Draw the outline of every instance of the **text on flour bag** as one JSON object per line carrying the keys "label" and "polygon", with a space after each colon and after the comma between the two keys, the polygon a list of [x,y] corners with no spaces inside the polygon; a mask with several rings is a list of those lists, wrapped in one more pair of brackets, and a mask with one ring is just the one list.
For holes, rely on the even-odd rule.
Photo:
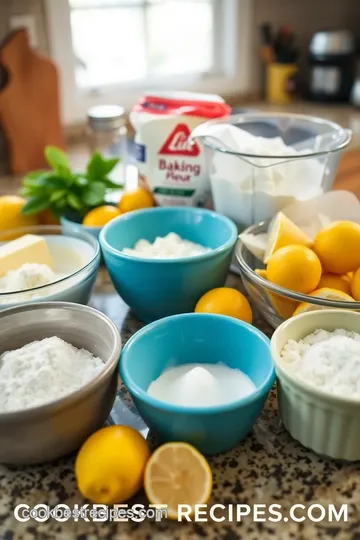
{"label": "text on flour bag", "polygon": [[189,143],[189,138],[192,130],[200,124],[208,120],[228,116],[231,110],[221,97],[214,95],[189,93],[185,92],[170,92],[144,96],[131,112],[130,120],[136,132],[135,138],[136,158],[139,172],[140,182],[151,191],[158,205],[165,206],[173,205],[204,206],[208,203],[210,196],[210,187],[208,175],[206,168],[204,150],[198,142]]}

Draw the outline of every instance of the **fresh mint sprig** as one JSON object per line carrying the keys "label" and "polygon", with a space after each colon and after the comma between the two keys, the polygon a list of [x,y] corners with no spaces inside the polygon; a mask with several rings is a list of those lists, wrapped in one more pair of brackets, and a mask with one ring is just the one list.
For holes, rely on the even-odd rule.
{"label": "fresh mint sprig", "polygon": [[86,171],[82,173],[75,172],[71,170],[67,156],[63,151],[56,147],[48,146],[45,150],[45,158],[51,169],[50,171],[43,170],[33,171],[24,177],[20,194],[28,199],[20,212],[25,215],[32,215],[44,210],[49,209],[55,216],[59,217],[72,210],[83,216],[94,207],[105,204],[105,196],[110,190],[121,189],[122,185],[115,183],[109,178],[109,174],[119,162],[118,158],[105,159],[98,151],[94,153],[87,164]]}

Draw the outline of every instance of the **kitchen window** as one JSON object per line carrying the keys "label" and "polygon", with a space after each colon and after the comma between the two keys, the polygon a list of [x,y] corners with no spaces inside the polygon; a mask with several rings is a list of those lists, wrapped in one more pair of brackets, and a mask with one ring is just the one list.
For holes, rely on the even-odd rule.
{"label": "kitchen window", "polygon": [[246,92],[249,81],[249,36],[251,0],[56,0],[47,0],[48,31],[51,53],[60,69],[61,77],[63,119],[65,124],[75,123],[83,119],[87,108],[92,105],[111,102],[121,104],[128,110],[144,91],[151,89],[162,90],[170,89],[204,91],[225,95]]}

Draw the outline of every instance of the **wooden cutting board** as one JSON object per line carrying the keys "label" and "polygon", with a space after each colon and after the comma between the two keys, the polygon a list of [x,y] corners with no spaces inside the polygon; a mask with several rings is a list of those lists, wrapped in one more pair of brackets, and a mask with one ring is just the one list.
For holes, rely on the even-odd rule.
{"label": "wooden cutting board", "polygon": [[64,144],[60,116],[59,91],[59,79],[56,66],[48,59],[38,54],[30,48],[27,32],[24,28],[12,33],[0,47],[0,63],[7,73],[4,86],[0,89],[0,125],[5,134],[8,144],[10,169],[13,174],[23,174],[32,170],[47,167],[44,158],[44,149],[46,145],[54,145],[64,149]]}

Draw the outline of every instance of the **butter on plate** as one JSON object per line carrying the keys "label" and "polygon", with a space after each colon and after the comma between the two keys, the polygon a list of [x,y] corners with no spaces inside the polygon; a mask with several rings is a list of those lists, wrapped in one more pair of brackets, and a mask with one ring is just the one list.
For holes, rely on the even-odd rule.
{"label": "butter on plate", "polygon": [[52,269],[54,269],[54,263],[50,251],[44,238],[36,235],[27,234],[23,236],[0,246],[0,277],[4,276],[10,271],[15,270],[27,263],[34,263],[46,265]]}

